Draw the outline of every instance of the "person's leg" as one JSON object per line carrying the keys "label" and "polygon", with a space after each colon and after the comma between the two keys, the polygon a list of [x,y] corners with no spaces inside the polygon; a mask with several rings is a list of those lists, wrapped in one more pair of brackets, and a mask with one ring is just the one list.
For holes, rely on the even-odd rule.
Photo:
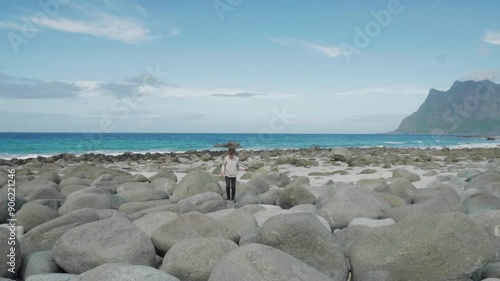
{"label": "person's leg", "polygon": [[235,198],[236,182],[236,177],[232,178],[231,179],[231,183],[232,195],[231,199],[234,200]]}
{"label": "person's leg", "polygon": [[230,178],[227,176],[225,176],[226,188],[226,194],[227,200],[230,200],[231,199],[230,188]]}

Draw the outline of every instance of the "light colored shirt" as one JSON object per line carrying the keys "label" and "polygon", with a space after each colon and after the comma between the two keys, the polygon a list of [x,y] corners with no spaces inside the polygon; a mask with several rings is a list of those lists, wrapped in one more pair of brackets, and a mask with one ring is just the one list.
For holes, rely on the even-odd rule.
{"label": "light colored shirt", "polygon": [[239,163],[239,159],[237,156],[233,156],[233,158],[232,159],[229,155],[224,158],[222,166],[222,172],[225,176],[230,177],[237,177],[238,169],[239,171],[240,166],[244,169],[246,169],[245,165],[241,165]]}

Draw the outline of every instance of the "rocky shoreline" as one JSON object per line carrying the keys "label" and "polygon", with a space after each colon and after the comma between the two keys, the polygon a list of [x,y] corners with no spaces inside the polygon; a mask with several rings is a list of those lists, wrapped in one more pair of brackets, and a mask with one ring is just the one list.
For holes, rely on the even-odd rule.
{"label": "rocky shoreline", "polygon": [[9,217],[9,170],[15,169],[16,189],[15,203],[17,232],[15,273],[9,272],[6,257],[10,250],[7,244],[10,233],[8,228],[0,227],[0,277],[21,280],[195,280],[200,281],[273,280],[437,281],[500,280],[500,148],[427,149],[374,147],[322,149],[314,147],[305,149],[239,150],[237,155],[250,172],[238,174],[236,202],[225,200],[225,181],[219,174],[225,151],[190,151],[182,153],[157,153],[109,155],[91,153],[78,156],[69,154],[23,159],[0,160],[0,223],[6,224]]}
{"label": "rocky shoreline", "polygon": [[[112,155],[96,153],[88,153],[80,155],[65,153],[47,157],[40,156],[23,159],[14,158],[10,159],[0,159],[0,165],[11,167],[33,163],[47,164],[52,163],[65,163],[74,164],[82,162],[93,162],[97,164],[107,164],[119,161],[158,161],[163,164],[173,162],[182,163],[177,159],[193,159],[207,161],[220,157],[227,152],[223,150],[207,150],[195,151],[161,153],[139,153],[125,152],[119,155]],[[412,164],[415,162],[425,162],[430,160],[429,155],[440,157],[451,157],[449,162],[453,162],[452,157],[477,161],[500,157],[500,147],[478,148],[455,148],[451,149],[446,147],[440,149],[432,148],[395,148],[381,147],[357,148],[348,148],[352,154],[354,159],[369,155],[379,159],[374,163],[365,163],[365,165],[376,164],[381,161],[391,164],[396,164],[395,157],[403,164]],[[325,148],[314,147],[310,148],[290,149],[256,150],[239,150],[240,155],[240,159],[245,160],[252,157],[261,157],[268,158],[273,157],[286,156],[291,154],[314,157],[322,153],[330,153],[334,148]],[[417,158],[413,160],[405,156],[415,154]],[[355,160],[349,164],[356,165]]]}

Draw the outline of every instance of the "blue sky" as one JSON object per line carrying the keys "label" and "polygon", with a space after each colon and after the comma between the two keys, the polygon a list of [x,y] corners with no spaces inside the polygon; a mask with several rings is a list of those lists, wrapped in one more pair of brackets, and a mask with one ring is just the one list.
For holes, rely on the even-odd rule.
{"label": "blue sky", "polygon": [[2,1],[0,12],[0,113],[4,122],[0,123],[0,131],[99,132],[197,132],[252,133],[266,132],[283,133],[372,133],[393,131],[404,117],[417,110],[431,88],[446,90],[457,80],[499,80],[500,40],[499,2],[492,0],[480,1],[449,0],[305,1],[225,0],[195,1],[179,0],[133,1],[129,0],[111,1],[44,0],[39,1]]}

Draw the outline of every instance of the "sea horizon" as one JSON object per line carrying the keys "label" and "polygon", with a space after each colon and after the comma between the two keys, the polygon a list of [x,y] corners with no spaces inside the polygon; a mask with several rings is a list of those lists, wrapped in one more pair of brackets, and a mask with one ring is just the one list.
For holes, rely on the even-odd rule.
{"label": "sea horizon", "polygon": [[98,153],[110,155],[117,155],[129,152],[141,154],[146,153],[180,153],[188,151],[216,150],[224,150],[224,147],[215,147],[215,145],[233,141],[239,142],[242,150],[296,149],[317,147],[326,149],[340,147],[360,147],[364,148],[373,147],[416,148],[439,148],[446,147],[453,148],[496,147],[500,145],[500,139],[487,140],[486,136],[443,135],[433,134],[393,134],[375,133],[371,134],[281,133],[272,134],[252,133],[141,133],[134,132],[124,133],[87,133],[67,132],[63,133],[53,132],[18,132],[12,133],[0,132],[0,155],[1,159],[47,157],[65,153],[80,155],[90,153]]}

